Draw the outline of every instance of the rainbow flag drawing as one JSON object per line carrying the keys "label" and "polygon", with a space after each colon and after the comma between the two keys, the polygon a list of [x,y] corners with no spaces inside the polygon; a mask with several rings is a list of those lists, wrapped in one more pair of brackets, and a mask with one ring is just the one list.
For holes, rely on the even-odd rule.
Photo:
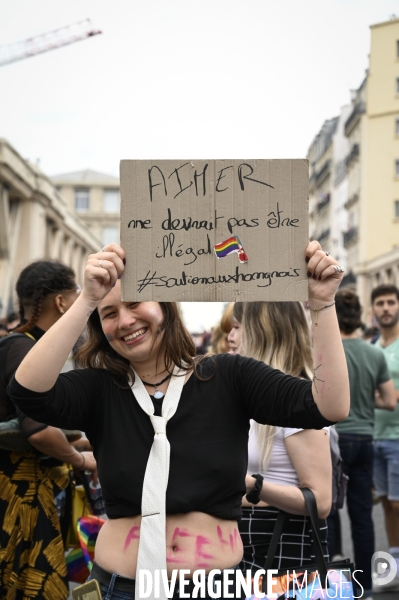
{"label": "rainbow flag drawing", "polygon": [[237,253],[240,262],[244,263],[248,261],[248,257],[245,252],[240,240],[237,236],[233,236],[222,242],[218,244],[214,245],[214,250],[217,258],[219,259],[224,257],[232,253]]}

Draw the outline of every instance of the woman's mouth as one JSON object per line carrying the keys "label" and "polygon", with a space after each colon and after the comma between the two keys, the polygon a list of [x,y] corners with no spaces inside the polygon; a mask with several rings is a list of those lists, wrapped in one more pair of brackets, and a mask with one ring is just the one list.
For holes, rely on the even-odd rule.
{"label": "woman's mouth", "polygon": [[142,328],[134,332],[123,337],[122,340],[127,343],[130,342],[134,341],[138,338],[143,336],[146,332],[148,328],[144,327],[146,328]]}

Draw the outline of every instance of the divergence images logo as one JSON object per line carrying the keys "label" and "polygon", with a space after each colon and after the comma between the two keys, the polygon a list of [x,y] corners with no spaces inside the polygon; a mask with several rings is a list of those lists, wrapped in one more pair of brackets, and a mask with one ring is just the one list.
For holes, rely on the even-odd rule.
{"label": "divergence images logo", "polygon": [[373,582],[381,586],[387,585],[393,581],[396,575],[398,570],[396,560],[388,553],[383,551],[379,551],[374,553],[372,557],[372,576]]}

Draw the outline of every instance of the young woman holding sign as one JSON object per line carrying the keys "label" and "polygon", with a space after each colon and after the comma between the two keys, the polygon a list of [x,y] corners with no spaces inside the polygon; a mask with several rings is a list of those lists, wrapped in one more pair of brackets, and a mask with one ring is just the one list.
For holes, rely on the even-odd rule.
{"label": "young woman holding sign", "polygon": [[[137,598],[151,587],[149,597],[167,598],[163,583],[173,582],[179,569],[185,593],[201,594],[200,583],[208,598],[234,592],[234,598],[241,598],[234,585],[223,585],[223,574],[229,581],[240,580],[236,567],[242,558],[242,546],[237,527],[245,485],[249,420],[287,427],[322,428],[347,416],[349,409],[349,390],[346,365],[335,313],[331,308],[343,271],[333,258],[322,251],[318,242],[312,241],[306,249],[309,281],[309,302],[315,322],[315,357],[317,372],[317,386],[308,381],[286,375],[258,361],[236,355],[218,355],[196,360],[194,345],[182,322],[176,303],[121,302],[119,278],[123,275],[125,254],[119,246],[111,244],[88,258],[82,292],[67,314],[44,335],[21,364],[9,389],[18,407],[33,418],[56,426],[84,430],[93,446],[109,520],[105,523],[98,537],[92,577],[100,582],[103,598]],[[87,322],[89,337],[78,358],[83,369],[59,375],[62,365]],[[180,597],[177,583],[174,597]],[[157,589],[157,569],[161,583]]]}

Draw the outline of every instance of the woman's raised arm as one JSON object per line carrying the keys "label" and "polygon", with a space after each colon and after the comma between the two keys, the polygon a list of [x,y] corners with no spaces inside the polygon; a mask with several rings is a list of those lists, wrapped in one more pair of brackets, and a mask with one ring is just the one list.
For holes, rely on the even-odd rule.
{"label": "woman's raised arm", "polygon": [[23,386],[35,392],[46,392],[53,387],[62,368],[72,348],[85,326],[90,315],[96,308],[99,303],[112,288],[123,272],[125,254],[121,247],[116,244],[109,244],[98,253],[90,255],[85,268],[83,288],[78,298],[68,311],[47,331],[26,356],[17,370],[15,376],[18,382]]}
{"label": "woman's raised arm", "polygon": [[306,251],[306,258],[308,265],[309,288],[308,305],[310,309],[313,328],[314,352],[313,384],[312,388],[314,399],[320,411],[325,418],[334,422],[345,419],[349,415],[350,402],[349,381],[346,361],[341,338],[334,303],[335,295],[343,276],[343,270],[334,259],[321,249],[320,243],[313,241],[308,244]]}

